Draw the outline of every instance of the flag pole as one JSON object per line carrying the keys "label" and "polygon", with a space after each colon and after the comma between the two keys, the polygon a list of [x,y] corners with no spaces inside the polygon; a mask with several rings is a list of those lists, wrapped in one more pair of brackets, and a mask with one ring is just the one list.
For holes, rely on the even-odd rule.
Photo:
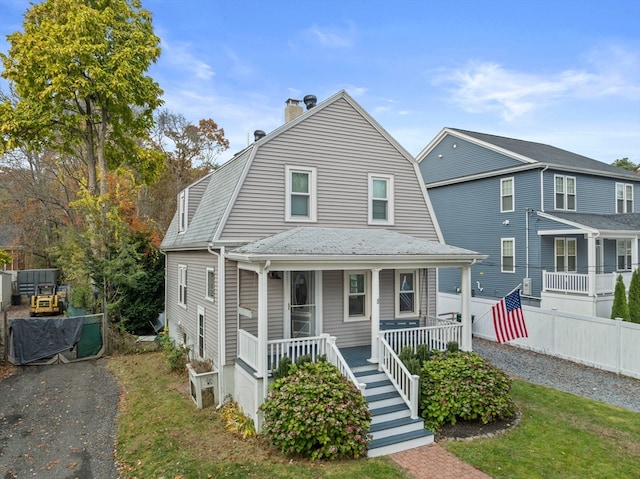
{"label": "flag pole", "polygon": [[[492,309],[487,310],[487,311],[474,321],[474,323],[476,323],[488,315],[491,310]],[[508,296],[518,289],[522,286],[522,283],[520,283],[508,293],[504,296],[504,297]]]}

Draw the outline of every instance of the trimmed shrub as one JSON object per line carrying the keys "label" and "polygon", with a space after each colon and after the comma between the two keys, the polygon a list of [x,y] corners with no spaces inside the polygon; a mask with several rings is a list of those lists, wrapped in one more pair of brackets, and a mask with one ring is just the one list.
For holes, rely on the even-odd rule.
{"label": "trimmed shrub", "polygon": [[190,348],[181,344],[178,347],[170,336],[167,328],[165,328],[158,336],[159,343],[167,365],[171,372],[181,371],[185,369],[186,365],[189,361],[188,355]]}
{"label": "trimmed shrub", "polygon": [[495,420],[512,417],[515,412],[515,405],[509,394],[511,382],[507,375],[476,354],[470,352],[437,353],[428,361],[424,362],[421,378],[421,413],[427,427],[437,432],[445,423],[454,424],[459,420],[480,420],[485,424]]}
{"label": "trimmed shrub", "polygon": [[640,268],[637,268],[633,273],[629,288],[629,296],[628,301],[629,313],[629,317],[630,321],[636,323],[640,323]]}
{"label": "trimmed shrub", "polygon": [[293,374],[277,380],[273,383],[266,399],[260,409],[264,414],[263,433],[268,440],[285,454],[301,455],[315,460],[320,459],[355,458],[366,455],[370,422],[370,413],[365,399],[358,388],[342,376],[336,367],[325,361],[315,363],[306,362],[298,366],[292,366]]}
{"label": "trimmed shrub", "polygon": [[613,305],[612,306],[611,319],[620,318],[626,321],[629,321],[629,308],[626,295],[626,291],[622,276],[623,275],[618,275],[615,286],[614,295]]}

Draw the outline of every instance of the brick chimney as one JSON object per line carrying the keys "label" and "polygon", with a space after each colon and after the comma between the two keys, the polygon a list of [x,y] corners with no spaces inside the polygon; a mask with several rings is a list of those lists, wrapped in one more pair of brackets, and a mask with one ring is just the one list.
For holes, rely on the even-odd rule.
{"label": "brick chimney", "polygon": [[285,123],[289,122],[299,116],[303,113],[303,109],[300,104],[302,100],[292,99],[290,98],[286,100],[285,115]]}

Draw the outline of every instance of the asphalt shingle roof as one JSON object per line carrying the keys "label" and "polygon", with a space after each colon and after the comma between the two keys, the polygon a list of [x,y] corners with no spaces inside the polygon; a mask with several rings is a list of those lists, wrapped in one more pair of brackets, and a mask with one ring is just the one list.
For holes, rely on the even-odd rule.
{"label": "asphalt shingle roof", "polygon": [[640,213],[610,214],[569,213],[563,212],[550,211],[548,214],[559,218],[599,230],[614,231],[635,231],[640,232]]}

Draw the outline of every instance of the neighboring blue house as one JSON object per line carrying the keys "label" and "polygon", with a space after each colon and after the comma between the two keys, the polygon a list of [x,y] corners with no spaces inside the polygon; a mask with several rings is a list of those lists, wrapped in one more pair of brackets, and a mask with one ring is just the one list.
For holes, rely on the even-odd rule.
{"label": "neighboring blue house", "polygon": [[[638,267],[640,227],[640,175],[549,145],[445,127],[417,157],[423,177],[446,243],[488,254],[488,258],[472,269],[472,285],[475,296],[502,297],[521,284],[525,303],[603,317],[610,316],[616,277],[622,274],[628,288],[632,271]],[[460,285],[460,273],[452,270],[440,270],[439,275],[439,291],[456,293]]]}

